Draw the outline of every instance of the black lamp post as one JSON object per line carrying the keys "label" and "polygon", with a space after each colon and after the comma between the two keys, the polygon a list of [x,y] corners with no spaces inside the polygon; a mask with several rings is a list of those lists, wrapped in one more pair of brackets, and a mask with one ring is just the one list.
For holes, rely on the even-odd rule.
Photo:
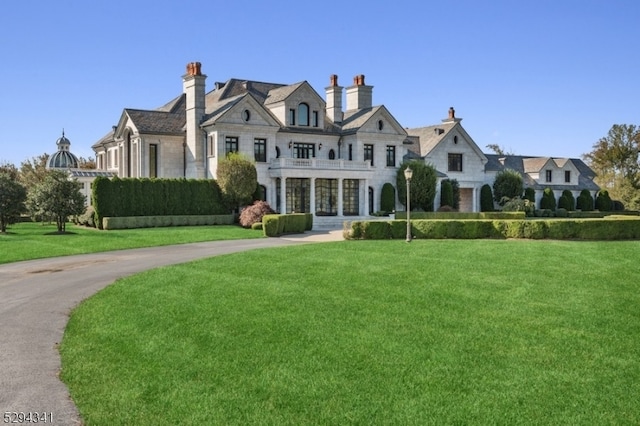
{"label": "black lamp post", "polygon": [[404,175],[406,180],[407,198],[406,208],[407,210],[407,223],[406,238],[406,242],[411,242],[412,237],[411,235],[410,212],[410,183],[412,178],[413,172],[411,168],[407,167],[404,171]]}

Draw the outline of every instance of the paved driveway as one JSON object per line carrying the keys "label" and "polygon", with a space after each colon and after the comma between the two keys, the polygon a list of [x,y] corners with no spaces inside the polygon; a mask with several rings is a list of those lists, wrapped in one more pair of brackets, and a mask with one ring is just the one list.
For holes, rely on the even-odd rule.
{"label": "paved driveway", "polygon": [[[81,423],[79,413],[70,398],[67,388],[58,378],[61,365],[57,346],[61,339],[71,310],[80,302],[119,278],[157,267],[185,262],[201,258],[254,249],[283,246],[308,242],[332,241],[342,239],[340,231],[331,231],[277,238],[200,243],[73,256],[13,263],[0,266],[0,417],[0,423],[5,423],[5,413],[45,413],[48,421],[52,418],[55,425],[77,425]],[[10,414],[8,420],[13,420],[16,415]]]}

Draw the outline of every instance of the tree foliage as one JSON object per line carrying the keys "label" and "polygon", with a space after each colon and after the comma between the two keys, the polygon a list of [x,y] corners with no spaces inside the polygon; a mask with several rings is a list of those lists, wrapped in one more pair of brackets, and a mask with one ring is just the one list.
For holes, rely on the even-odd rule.
{"label": "tree foliage", "polygon": [[387,182],[382,186],[381,192],[380,203],[380,210],[386,213],[394,212],[395,206],[396,198],[395,189],[391,183]]}
{"label": "tree foliage", "polygon": [[427,165],[422,161],[416,160],[412,160],[402,164],[397,173],[396,180],[396,185],[398,192],[398,197],[400,201],[406,208],[407,188],[406,180],[404,174],[404,170],[409,166],[413,171],[413,175],[410,185],[410,204],[412,210],[419,209],[426,211],[433,211],[436,192],[437,178],[437,173],[435,168],[431,165]]}
{"label": "tree foliage", "polygon": [[640,210],[640,128],[634,125],[617,124],[612,126],[607,135],[594,144],[591,152],[582,156],[596,174],[595,181],[602,189],[607,189],[611,198],[622,200],[628,209]]}
{"label": "tree foliage", "polygon": [[48,157],[47,153],[36,157],[33,157],[29,160],[23,161],[21,164],[19,177],[20,181],[26,188],[30,189],[43,182],[48,173],[46,166]]}
{"label": "tree foliage", "polygon": [[257,172],[254,163],[240,154],[236,153],[230,153],[227,157],[219,162],[217,172],[217,181],[227,201],[232,208],[237,208],[251,202],[257,183]]}
{"label": "tree foliage", "polygon": [[583,189],[578,197],[576,201],[576,209],[583,211],[594,211],[594,201],[592,195],[588,189]]}
{"label": "tree foliage", "polygon": [[524,189],[523,184],[523,179],[520,173],[512,169],[507,168],[498,172],[496,175],[493,185],[493,195],[496,202],[503,205],[503,198],[511,199],[512,198],[518,198],[522,197]]}
{"label": "tree foliage", "polygon": [[38,184],[29,192],[28,201],[32,215],[43,217],[49,217],[55,219],[57,226],[58,232],[62,233],[66,231],[66,226],[69,216],[82,215],[85,210],[85,197],[81,192],[80,183],[75,180],[70,180],[66,172],[54,170],[50,170],[47,174],[42,182]]}
{"label": "tree foliage", "polygon": [[596,197],[595,202],[595,208],[600,211],[613,211],[613,203],[606,189],[604,189],[599,191]]}
{"label": "tree foliage", "polygon": [[480,206],[482,212],[490,212],[494,211],[493,193],[490,185],[485,184],[481,187],[480,196]]}
{"label": "tree foliage", "polygon": [[489,144],[485,147],[493,151],[495,154],[500,155],[508,156],[509,155],[514,155],[513,152],[507,150],[501,146],[497,144]]}
{"label": "tree foliage", "polygon": [[555,196],[553,190],[549,188],[545,188],[542,197],[540,201],[540,209],[545,210],[550,210],[555,211],[557,205]]}
{"label": "tree foliage", "polygon": [[19,220],[21,213],[25,212],[26,190],[10,173],[4,171],[0,171],[0,232],[5,233],[8,225],[15,223]]}
{"label": "tree foliage", "polygon": [[440,202],[440,206],[448,206],[453,208],[453,188],[451,182],[447,179],[441,181]]}

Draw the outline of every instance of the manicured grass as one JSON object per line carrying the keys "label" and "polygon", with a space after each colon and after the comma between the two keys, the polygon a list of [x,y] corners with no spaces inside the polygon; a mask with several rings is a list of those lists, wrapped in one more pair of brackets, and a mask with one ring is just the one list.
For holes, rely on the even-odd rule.
{"label": "manicured grass", "polygon": [[637,265],[640,242],[493,241],[421,240],[409,244],[399,241],[351,241],[297,246],[233,254],[143,273],[117,282],[82,304],[72,315],[61,346],[62,375],[87,425],[264,424],[396,424],[400,425],[451,424],[640,424],[640,273]]}
{"label": "manicured grass", "polygon": [[7,234],[0,234],[0,264],[23,260],[125,249],[187,243],[193,242],[254,238],[264,237],[262,231],[250,230],[235,226],[220,225],[214,226],[172,227],[104,231],[68,224],[66,234],[56,234],[57,229],[55,224],[27,223],[18,223],[9,228]]}

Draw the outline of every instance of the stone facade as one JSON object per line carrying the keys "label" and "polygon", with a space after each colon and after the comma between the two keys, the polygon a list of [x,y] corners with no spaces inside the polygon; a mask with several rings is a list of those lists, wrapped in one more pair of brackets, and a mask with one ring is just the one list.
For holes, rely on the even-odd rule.
{"label": "stone facade", "polygon": [[[305,81],[293,84],[278,84],[234,79],[214,83],[214,89],[206,93],[206,78],[199,63],[190,63],[182,77],[183,89],[180,95],[156,110],[124,109],[117,125],[93,146],[98,169],[112,172],[121,177],[216,178],[218,162],[230,152],[239,152],[254,160],[265,200],[279,212],[314,212],[314,226],[340,227],[344,220],[366,217],[380,209],[381,187],[388,182],[395,186],[397,170],[405,159],[420,158],[436,167],[441,178],[457,179],[461,192],[461,211],[479,211],[479,191],[483,184],[492,182],[500,162],[483,153],[464,129],[452,108],[440,125],[405,130],[384,105],[373,106],[373,86],[365,85],[365,75],[354,76],[353,85],[345,89],[338,85],[338,77],[331,74],[324,99]],[[343,93],[346,98],[346,107],[343,112]],[[584,171],[576,169],[576,179]],[[403,208],[398,201],[395,208]],[[436,209],[440,205],[436,196]]]}

